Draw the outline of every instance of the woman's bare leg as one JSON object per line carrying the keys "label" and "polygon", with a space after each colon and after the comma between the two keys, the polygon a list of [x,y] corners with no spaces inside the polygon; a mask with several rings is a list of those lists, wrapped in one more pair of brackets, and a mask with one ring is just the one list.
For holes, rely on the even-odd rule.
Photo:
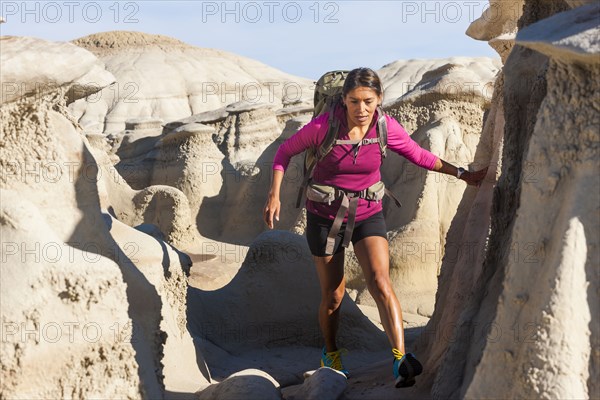
{"label": "woman's bare leg", "polygon": [[340,307],[345,293],[344,264],[344,251],[332,256],[320,257],[314,257],[317,272],[319,279],[321,291],[321,300],[319,310],[319,324],[325,341],[326,351],[331,352],[337,350],[336,341],[336,336],[339,324]]}
{"label": "woman's bare leg", "polygon": [[389,251],[387,239],[377,236],[371,236],[361,240],[354,245],[354,251],[362,268],[368,289],[375,301],[378,309],[382,324],[392,347],[396,348],[403,353],[405,353],[403,324],[401,306],[393,290],[389,274]]}

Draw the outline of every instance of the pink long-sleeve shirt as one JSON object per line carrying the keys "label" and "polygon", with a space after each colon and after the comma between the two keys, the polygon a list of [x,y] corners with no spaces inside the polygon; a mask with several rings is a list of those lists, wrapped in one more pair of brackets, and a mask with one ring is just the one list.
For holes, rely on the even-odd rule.
{"label": "pink long-sleeve shirt", "polygon": [[[355,161],[353,145],[335,145],[331,151],[316,166],[313,173],[313,180],[318,183],[335,186],[350,191],[359,191],[367,188],[381,180],[380,168],[382,163],[382,158],[379,144],[361,145]],[[304,151],[308,148],[319,146],[325,138],[328,128],[328,112],[312,120],[284,142],[279,148],[274,159],[273,170],[286,170],[292,157]],[[406,158],[413,163],[429,170],[433,170],[438,157],[418,145],[395,119],[386,115],[388,134],[387,148]],[[323,217],[333,220],[341,203],[341,198],[331,204],[314,202],[307,199],[306,206],[308,211]],[[364,220],[382,210],[382,203],[359,199],[356,221]],[[340,126],[337,139],[349,139],[349,131],[344,109],[339,111]],[[377,138],[376,125],[374,123],[364,138]],[[378,119],[376,114],[373,119]]]}

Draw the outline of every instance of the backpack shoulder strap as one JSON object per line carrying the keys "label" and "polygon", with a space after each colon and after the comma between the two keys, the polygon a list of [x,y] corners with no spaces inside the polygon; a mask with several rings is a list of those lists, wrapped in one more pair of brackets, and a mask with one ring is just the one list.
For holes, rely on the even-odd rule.
{"label": "backpack shoulder strap", "polygon": [[312,178],[313,172],[318,162],[320,162],[334,147],[339,129],[340,123],[335,114],[337,108],[335,103],[330,109],[328,119],[328,125],[326,134],[324,139],[318,146],[314,152],[314,157],[306,168],[303,181],[299,189],[296,204],[296,208],[300,207],[302,199],[309,182]]}
{"label": "backpack shoulder strap", "polygon": [[377,137],[379,142],[382,158],[385,158],[387,154],[387,142],[388,134],[387,125],[386,114],[381,107],[377,107],[378,116],[377,127]]}
{"label": "backpack shoulder strap", "polygon": [[340,122],[335,114],[337,110],[337,105],[334,104],[330,110],[328,118],[328,129],[326,135],[324,139],[319,146],[317,150],[317,162],[321,161],[333,148],[335,144],[339,130]]}

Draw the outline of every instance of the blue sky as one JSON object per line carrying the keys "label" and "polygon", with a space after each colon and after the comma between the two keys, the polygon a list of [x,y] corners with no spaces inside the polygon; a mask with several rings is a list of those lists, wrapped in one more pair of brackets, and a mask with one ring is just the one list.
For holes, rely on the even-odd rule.
{"label": "blue sky", "polygon": [[419,58],[441,58],[453,56],[497,56],[487,43],[474,40],[466,36],[465,32],[471,22],[480,17],[489,2],[476,0],[472,1],[347,1],[189,1],[1,1],[0,13],[6,21],[0,28],[1,35],[34,36],[51,40],[66,41],[93,33],[114,30],[128,30],[167,35],[196,46],[220,49],[252,58],[291,74],[313,79],[318,78],[322,72],[333,69],[349,69],[360,66],[368,66],[376,69],[395,60]]}

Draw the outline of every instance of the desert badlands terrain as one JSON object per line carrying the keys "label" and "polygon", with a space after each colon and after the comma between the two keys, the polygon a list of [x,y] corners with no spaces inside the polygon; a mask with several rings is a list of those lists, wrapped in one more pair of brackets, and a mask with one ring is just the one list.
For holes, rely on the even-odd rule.
{"label": "desert badlands terrain", "polygon": [[281,221],[272,232],[262,223],[262,211],[270,181],[271,163],[278,146],[311,119],[314,82],[282,72],[254,60],[217,50],[193,47],[170,37],[126,31],[98,33],[69,42],[51,42],[31,37],[0,36],[0,76],[2,83],[0,118],[1,365],[0,398],[263,399],[521,398],[600,399],[600,65],[600,5],[593,1],[491,0],[494,10],[517,9],[493,19],[483,14],[465,33],[474,39],[486,41],[499,53],[498,59],[457,57],[431,60],[397,60],[378,69],[385,87],[384,110],[399,120],[418,143],[447,161],[474,169],[491,166],[481,187],[467,187],[463,181],[420,170],[402,158],[389,155],[381,169],[385,182],[402,200],[403,208],[384,202],[390,247],[391,277],[403,307],[408,346],[424,363],[424,373],[412,388],[394,389],[391,373],[391,355],[376,310],[352,251],[346,252],[347,289],[339,341],[349,352],[345,360],[352,374],[348,380],[330,369],[316,370],[322,345],[317,320],[319,286],[304,234],[305,213],[294,207],[303,160],[294,158],[283,182]]}

